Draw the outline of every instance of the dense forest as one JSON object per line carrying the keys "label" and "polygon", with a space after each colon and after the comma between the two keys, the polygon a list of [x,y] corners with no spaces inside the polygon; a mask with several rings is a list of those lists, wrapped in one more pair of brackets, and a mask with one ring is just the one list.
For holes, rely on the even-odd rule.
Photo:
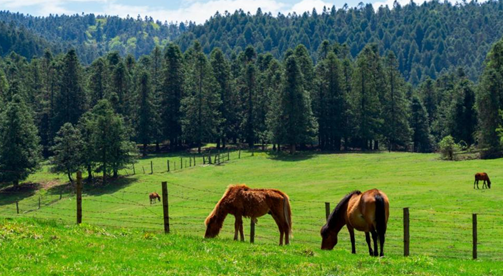
{"label": "dense forest", "polygon": [[[122,18],[115,16],[104,16],[91,14],[81,15],[52,15],[45,17],[37,17],[5,11],[0,11],[0,22],[4,22],[9,26],[18,26],[12,31],[6,32],[1,28],[0,35],[7,36],[14,40],[28,41],[25,50],[24,45],[13,47],[7,44],[1,44],[0,55],[5,55],[12,51],[29,58],[43,55],[44,45],[56,53],[72,48],[76,49],[81,62],[88,64],[97,58],[104,55],[110,51],[118,51],[121,55],[132,54],[137,58],[151,52],[156,45],[163,46],[173,40],[189,27],[193,25],[192,23],[171,24],[167,22],[154,21],[151,17],[139,18]],[[48,41],[54,45],[39,42]],[[33,49],[35,43],[39,49]]]}
{"label": "dense forest", "polygon": [[[191,47],[194,40],[199,40],[204,53],[209,55],[214,48],[219,47],[227,57],[237,55],[250,45],[259,53],[270,53],[277,59],[282,58],[287,50],[303,43],[315,63],[319,60],[318,50],[323,40],[343,45],[342,52],[353,60],[368,43],[376,43],[382,57],[390,50],[396,55],[399,70],[406,80],[415,86],[429,78],[435,79],[447,72],[453,72],[460,66],[471,81],[477,81],[482,71],[484,60],[492,44],[503,36],[503,0],[480,3],[474,1],[455,4],[448,2],[431,1],[418,5],[413,2],[403,6],[397,3],[392,7],[381,7],[376,9],[370,4],[361,4],[353,8],[346,6],[340,9],[328,7],[320,11],[315,10],[302,14],[274,15],[257,11],[254,15],[240,11],[215,15],[203,25],[196,25],[190,22],[178,23],[154,21],[151,17],[121,18],[114,16],[83,15],[36,17],[0,11],[0,20],[25,28],[37,36],[59,46],[54,49],[68,50],[70,46],[76,49],[81,62],[88,64],[111,51],[117,51],[123,56],[131,54],[136,58],[149,53],[157,46],[164,47],[169,42],[176,42],[184,52]],[[40,57],[40,51],[23,51],[18,47],[14,51],[30,59],[35,54]],[[8,54],[11,49],[3,46],[2,55]]]}
{"label": "dense forest", "polygon": [[[500,111],[503,107],[503,39],[493,44],[486,58],[480,61],[484,66],[477,83],[472,81],[467,68],[462,66],[446,70],[433,78],[424,75],[419,83],[409,80],[401,68],[402,53],[388,50],[380,43],[368,43],[354,54],[351,44],[323,40],[314,52],[312,43],[307,47],[301,43],[283,50],[281,55],[276,51],[255,48],[252,43],[229,54],[218,46],[207,53],[207,41],[194,40],[187,49],[174,42],[156,46],[146,54],[111,51],[98,56],[87,65],[81,60],[77,49],[52,51],[50,46],[40,54],[45,39],[39,38],[41,44],[32,44],[34,55],[29,58],[12,51],[0,59],[0,182],[17,183],[39,167],[40,160],[49,159],[52,170],[70,175],[79,169],[86,169],[90,178],[97,172],[103,173],[103,181],[109,176],[117,176],[119,170],[135,158],[137,149],[145,156],[152,151],[151,145],[155,145],[155,151],[171,151],[194,147],[200,152],[205,143],[215,143],[218,148],[227,147],[229,143],[264,148],[271,144],[274,151],[320,150],[325,151],[360,150],[367,151],[378,150],[428,152],[455,148],[478,149],[482,158],[500,157],[503,152],[501,141],[503,131]],[[16,27],[10,23],[1,26],[19,38],[24,38],[25,27]],[[467,6],[454,6],[431,3],[449,9],[462,9]],[[12,45],[31,45],[14,38]],[[412,4],[406,9],[420,9]],[[452,149],[446,156],[452,157]]]}

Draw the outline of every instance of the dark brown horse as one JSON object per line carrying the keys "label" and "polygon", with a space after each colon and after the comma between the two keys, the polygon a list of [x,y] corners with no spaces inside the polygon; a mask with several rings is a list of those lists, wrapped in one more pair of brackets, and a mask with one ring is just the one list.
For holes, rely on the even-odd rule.
{"label": "dark brown horse", "polygon": [[[334,248],[338,241],[337,235],[345,224],[347,226],[350,236],[352,247],[352,253],[356,254],[355,243],[354,229],[365,232],[370,255],[377,256],[378,252],[377,240],[379,239],[380,243],[380,256],[383,256],[383,249],[385,240],[385,236],[389,214],[389,202],[386,194],[376,189],[372,189],[363,193],[359,191],[354,191],[344,197],[338,204],[334,210],[330,215],[325,225],[321,229],[322,242],[321,249],[330,250]],[[369,232],[372,234],[372,238],[374,242],[374,251],[372,249]]]}
{"label": "dark brown horse", "polygon": [[283,245],[283,237],[285,237],[285,244],[289,244],[289,236],[291,232],[291,210],[288,196],[284,193],[275,189],[252,189],[245,185],[230,185],[227,189],[222,197],[205,221],[207,228],[205,234],[205,238],[212,238],[218,235],[225,219],[228,214],[235,215],[235,231],[234,240],[237,240],[239,230],[241,241],[244,240],[242,217],[249,217],[253,220],[266,214],[270,214],[277,224],[280,234],[280,245]]}
{"label": "dark brown horse", "polygon": [[155,202],[155,201],[157,198],[160,203],[161,199],[161,198],[159,194],[155,192],[149,194],[150,204],[156,203]]}
{"label": "dark brown horse", "polygon": [[[475,190],[475,184],[477,187],[477,189],[479,189],[478,182],[479,184],[479,180],[483,180],[483,188],[482,186],[483,190],[485,187],[490,189],[491,187],[491,182],[487,173],[483,172],[480,172],[475,174],[474,188]],[[487,184],[486,186],[486,182],[487,180]]]}

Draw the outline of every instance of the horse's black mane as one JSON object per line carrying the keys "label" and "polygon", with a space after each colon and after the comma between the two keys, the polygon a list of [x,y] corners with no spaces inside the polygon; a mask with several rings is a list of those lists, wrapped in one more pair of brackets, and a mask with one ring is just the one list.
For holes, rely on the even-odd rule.
{"label": "horse's black mane", "polygon": [[355,190],[346,195],[337,205],[334,210],[330,215],[327,221],[326,227],[324,227],[323,231],[328,231],[328,229],[330,229],[334,228],[337,221],[337,218],[342,207],[342,206],[346,204],[352,196],[356,194],[357,195],[361,194],[361,191],[357,190]]}

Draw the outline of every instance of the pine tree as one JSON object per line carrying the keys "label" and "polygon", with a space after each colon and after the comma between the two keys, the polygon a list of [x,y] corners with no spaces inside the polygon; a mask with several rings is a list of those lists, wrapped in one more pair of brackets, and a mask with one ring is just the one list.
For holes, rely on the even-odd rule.
{"label": "pine tree", "polygon": [[216,135],[216,128],[221,122],[221,116],[218,108],[220,101],[217,91],[217,85],[214,77],[212,73],[210,65],[197,43],[194,46],[189,60],[187,76],[186,96],[182,99],[182,113],[184,116],[182,122],[184,135],[187,141],[191,141],[197,145],[199,154],[201,152],[202,142],[212,140]]}
{"label": "pine tree", "polygon": [[351,111],[355,125],[355,135],[362,149],[367,149],[378,148],[377,144],[372,147],[372,141],[376,142],[379,137],[381,127],[383,123],[380,112],[381,108],[380,95],[384,93],[381,81],[383,80],[382,72],[380,62],[381,62],[375,45],[367,45],[358,56],[352,80],[351,105]]}
{"label": "pine tree", "polygon": [[501,154],[501,145],[497,129],[502,123],[499,113],[502,100],[500,95],[503,95],[503,78],[501,74],[494,69],[486,69],[481,79],[477,94],[476,101],[477,111],[479,115],[479,147],[482,151],[481,156],[483,158],[490,158],[499,157]]}
{"label": "pine tree", "polygon": [[450,133],[456,142],[464,141],[468,145],[472,145],[474,142],[474,134],[477,124],[477,114],[475,108],[475,94],[473,86],[468,79],[462,79],[456,86],[454,90],[454,100],[452,104],[452,108],[450,122]]}
{"label": "pine tree", "polygon": [[499,135],[498,130],[503,123],[499,113],[503,108],[503,99],[501,98],[503,94],[503,40],[499,40],[493,47],[489,53],[486,60],[486,67],[482,75],[476,97],[476,104],[479,117],[479,146],[482,152],[481,153],[482,158],[492,158],[501,156],[502,152],[502,148]]}
{"label": "pine tree", "polygon": [[34,121],[30,112],[23,99],[20,95],[14,94],[11,99],[7,104],[5,109],[0,115],[0,182],[12,182],[15,188],[19,185],[19,181],[26,179],[29,175],[38,169],[41,156],[41,148],[39,144],[39,139]]}
{"label": "pine tree", "polygon": [[383,117],[384,121],[383,130],[384,135],[388,143],[388,150],[395,150],[397,146],[406,147],[410,139],[411,132],[409,127],[408,116],[408,108],[409,104],[405,96],[405,81],[400,74],[398,70],[398,66],[396,58],[393,52],[389,52],[385,61],[385,72],[387,83],[387,89],[383,103]]}
{"label": "pine tree", "polygon": [[347,131],[345,108],[347,106],[341,74],[341,65],[334,52],[329,52],[325,60],[321,61],[317,68],[318,82],[317,88],[313,94],[313,108],[318,119],[319,131],[319,144],[322,149],[331,149],[340,150],[341,146],[341,140],[345,135]]}
{"label": "pine tree", "polygon": [[169,139],[171,147],[181,146],[182,139],[182,123],[181,102],[184,95],[184,89],[185,75],[183,57],[181,52],[177,45],[173,44],[168,44],[164,57],[163,82],[161,96],[161,121],[163,128],[163,137]]}
{"label": "pine tree", "polygon": [[410,119],[410,126],[413,132],[412,139],[414,152],[427,152],[431,151],[432,144],[429,127],[428,120],[428,115],[426,110],[420,99],[416,96],[413,96],[411,104]]}
{"label": "pine tree", "polygon": [[233,136],[233,127],[236,123],[236,103],[235,96],[232,89],[230,70],[230,66],[223,53],[220,48],[217,48],[212,51],[210,61],[214,76],[218,84],[218,93],[220,96],[220,103],[219,110],[222,117],[222,124],[218,127],[217,148],[219,148],[221,142],[225,149],[226,144],[226,140]]}
{"label": "pine tree", "polygon": [[81,83],[81,71],[79,62],[75,50],[70,50],[63,59],[63,67],[61,73],[61,78],[59,86],[60,90],[55,97],[53,112],[54,114],[52,126],[54,134],[58,131],[64,123],[68,122],[73,124],[77,123],[80,117],[85,111],[87,107],[85,93]]}
{"label": "pine tree", "polygon": [[90,75],[88,83],[88,90],[90,94],[90,106],[93,107],[99,101],[103,99],[109,99],[109,95],[107,94],[106,87],[107,82],[106,75],[106,66],[104,61],[102,58],[98,58],[90,67]]}
{"label": "pine tree", "polygon": [[57,173],[65,173],[68,177],[69,181],[73,184],[72,174],[77,172],[81,168],[83,167],[83,161],[82,156],[84,148],[84,142],[79,130],[69,123],[65,123],[58,132],[54,140],[54,145],[51,149],[53,153],[51,160],[51,171]]}
{"label": "pine tree", "polygon": [[115,113],[109,101],[107,100],[100,100],[97,104],[91,111],[91,115],[88,121],[90,133],[90,141],[94,154],[92,154],[95,162],[101,164],[101,168],[103,175],[103,183],[105,183],[109,172],[113,172],[113,177],[117,177],[119,169],[132,162],[135,147],[130,141],[128,132],[124,125],[123,118]]}
{"label": "pine tree", "polygon": [[298,63],[295,57],[291,55],[285,62],[285,71],[280,99],[281,115],[276,123],[283,129],[282,136],[276,139],[282,143],[290,145],[290,149],[291,153],[295,153],[297,144],[306,143],[311,142],[317,127],[312,111],[310,98],[308,92],[303,89],[302,77]]}
{"label": "pine tree", "polygon": [[156,110],[152,102],[152,88],[150,82],[150,78],[148,72],[143,71],[138,74],[140,74],[137,94],[138,96],[137,105],[138,107],[136,119],[136,129],[137,141],[141,144],[143,144],[143,155],[146,156],[147,154],[147,145],[151,142],[155,135],[155,130],[153,122],[156,118],[155,113]]}

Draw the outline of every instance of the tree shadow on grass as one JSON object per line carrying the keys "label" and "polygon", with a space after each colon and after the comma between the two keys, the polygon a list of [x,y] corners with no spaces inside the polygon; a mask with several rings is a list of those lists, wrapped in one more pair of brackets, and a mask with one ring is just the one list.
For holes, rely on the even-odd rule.
{"label": "tree shadow on grass", "polygon": [[285,152],[281,151],[283,152],[269,152],[268,154],[268,158],[279,161],[292,162],[307,160],[312,158],[319,153],[316,152],[310,151],[299,151],[293,154],[287,153],[289,152]]}
{"label": "tree shadow on grass", "polygon": [[102,178],[94,178],[93,183],[88,183],[87,180],[83,180],[83,193],[88,195],[97,196],[116,193],[116,192],[129,186],[138,180],[138,178],[133,176],[122,176],[115,179],[107,179],[106,184],[103,184]]}
{"label": "tree shadow on grass", "polygon": [[10,186],[6,188],[0,189],[0,206],[13,204],[26,198],[33,196],[42,186],[38,183],[33,183],[25,183],[21,184],[17,187]]}

